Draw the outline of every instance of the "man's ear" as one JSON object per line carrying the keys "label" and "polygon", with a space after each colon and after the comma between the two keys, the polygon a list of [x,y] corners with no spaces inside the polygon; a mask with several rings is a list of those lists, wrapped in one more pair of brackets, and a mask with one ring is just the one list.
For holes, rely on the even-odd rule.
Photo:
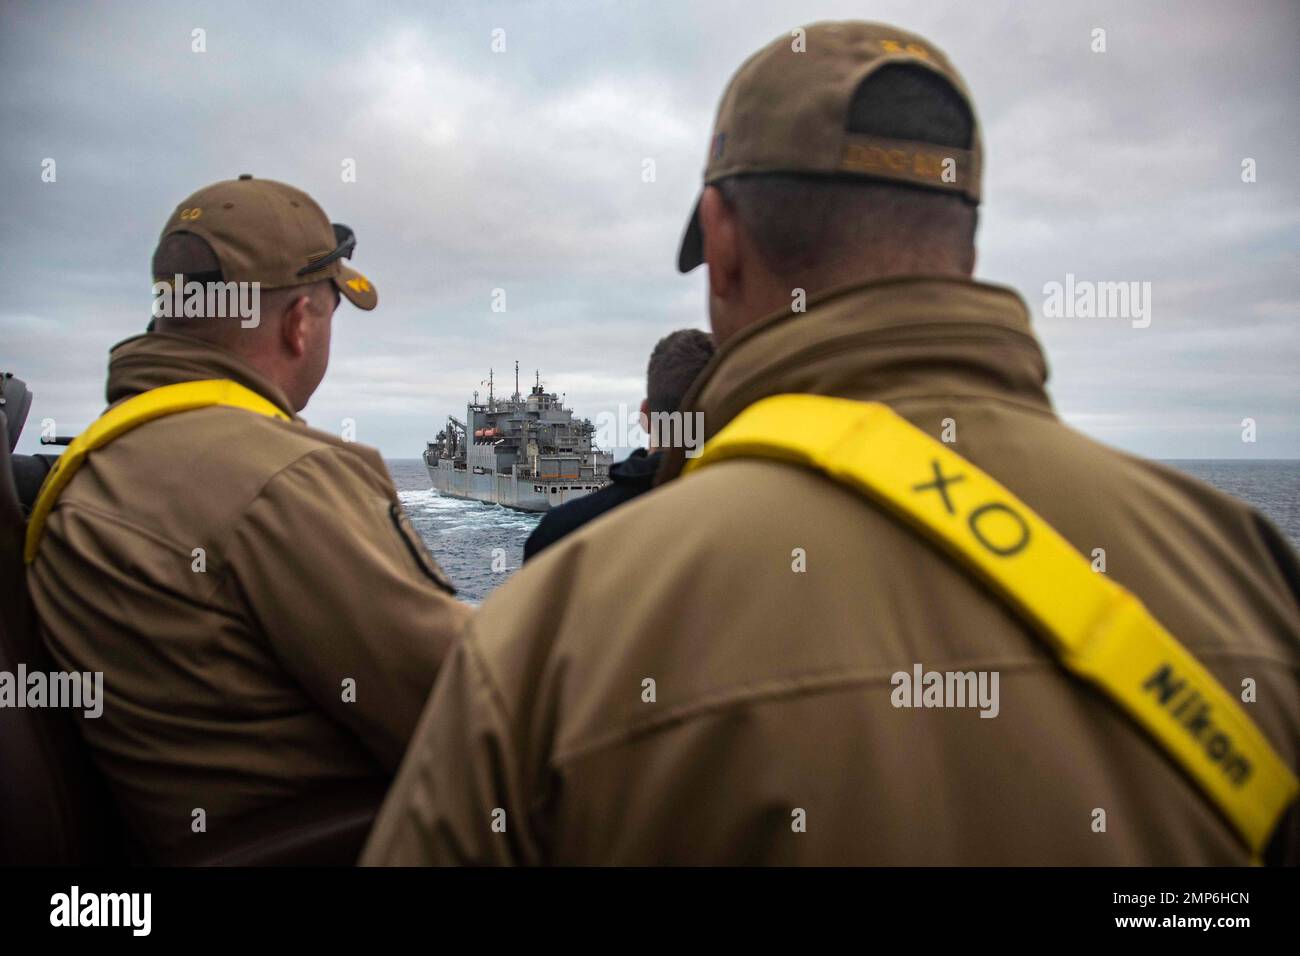
{"label": "man's ear", "polygon": [[645,398],[641,401],[639,410],[640,422],[643,431],[649,433],[650,429],[650,424],[648,398]]}
{"label": "man's ear", "polygon": [[716,187],[707,186],[702,195],[699,207],[699,216],[703,242],[703,257],[708,270],[710,288],[713,295],[723,299],[728,298],[735,292],[739,280],[740,266],[740,252],[738,224],[734,211]]}
{"label": "man's ear", "polygon": [[303,294],[294,297],[285,308],[281,322],[281,335],[284,346],[294,358],[300,358],[306,353],[307,347],[310,306],[309,295]]}

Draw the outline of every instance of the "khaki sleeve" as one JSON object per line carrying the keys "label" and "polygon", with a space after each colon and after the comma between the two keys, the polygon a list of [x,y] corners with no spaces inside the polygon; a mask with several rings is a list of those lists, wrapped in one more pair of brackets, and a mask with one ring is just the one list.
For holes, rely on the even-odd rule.
{"label": "khaki sleeve", "polygon": [[516,747],[499,690],[493,684],[479,652],[471,624],[464,639],[456,646],[430,699],[405,760],[383,806],[360,861],[362,865],[537,865],[541,855],[527,818]]}
{"label": "khaki sleeve", "polygon": [[323,709],[352,729],[385,769],[396,770],[436,677],[471,610],[451,596],[451,587],[406,521],[387,480],[346,449],[325,448],[303,457],[271,479],[232,533],[226,557],[249,614],[285,668]]}

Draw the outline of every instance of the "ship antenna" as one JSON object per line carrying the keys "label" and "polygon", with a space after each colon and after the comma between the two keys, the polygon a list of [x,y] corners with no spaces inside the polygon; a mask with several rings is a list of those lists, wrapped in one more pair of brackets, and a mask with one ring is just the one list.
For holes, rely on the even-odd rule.
{"label": "ship antenna", "polygon": [[513,399],[517,402],[520,398],[519,389],[519,361],[515,360],[515,387]]}

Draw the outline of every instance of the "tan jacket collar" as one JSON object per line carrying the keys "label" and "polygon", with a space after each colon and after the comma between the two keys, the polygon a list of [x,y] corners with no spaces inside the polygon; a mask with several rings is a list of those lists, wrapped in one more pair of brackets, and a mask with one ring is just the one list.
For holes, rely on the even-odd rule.
{"label": "tan jacket collar", "polygon": [[[702,412],[705,438],[713,435],[750,404],[770,395],[791,392],[890,402],[916,398],[957,397],[994,397],[1051,412],[1051,403],[1045,391],[1047,363],[1030,326],[1026,307],[1014,290],[966,279],[917,276],[886,279],[836,290],[809,304],[807,313],[786,312],[764,319],[742,331],[721,347],[683,401],[683,410]],[[661,483],[679,473],[685,458],[681,448],[668,452],[656,482]]]}
{"label": "tan jacket collar", "polygon": [[126,339],[111,349],[106,394],[110,405],[144,391],[181,382],[220,378],[231,379],[262,396],[296,419],[295,412],[284,392],[234,352],[194,338],[162,332],[151,332]]}

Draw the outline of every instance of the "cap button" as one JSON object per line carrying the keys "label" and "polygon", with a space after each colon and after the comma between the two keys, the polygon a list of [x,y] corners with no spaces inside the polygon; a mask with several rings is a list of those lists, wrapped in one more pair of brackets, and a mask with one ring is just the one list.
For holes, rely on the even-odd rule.
{"label": "cap button", "polygon": [[253,175],[246,173],[244,174],[240,174],[238,178],[240,180],[249,180],[253,179]]}

